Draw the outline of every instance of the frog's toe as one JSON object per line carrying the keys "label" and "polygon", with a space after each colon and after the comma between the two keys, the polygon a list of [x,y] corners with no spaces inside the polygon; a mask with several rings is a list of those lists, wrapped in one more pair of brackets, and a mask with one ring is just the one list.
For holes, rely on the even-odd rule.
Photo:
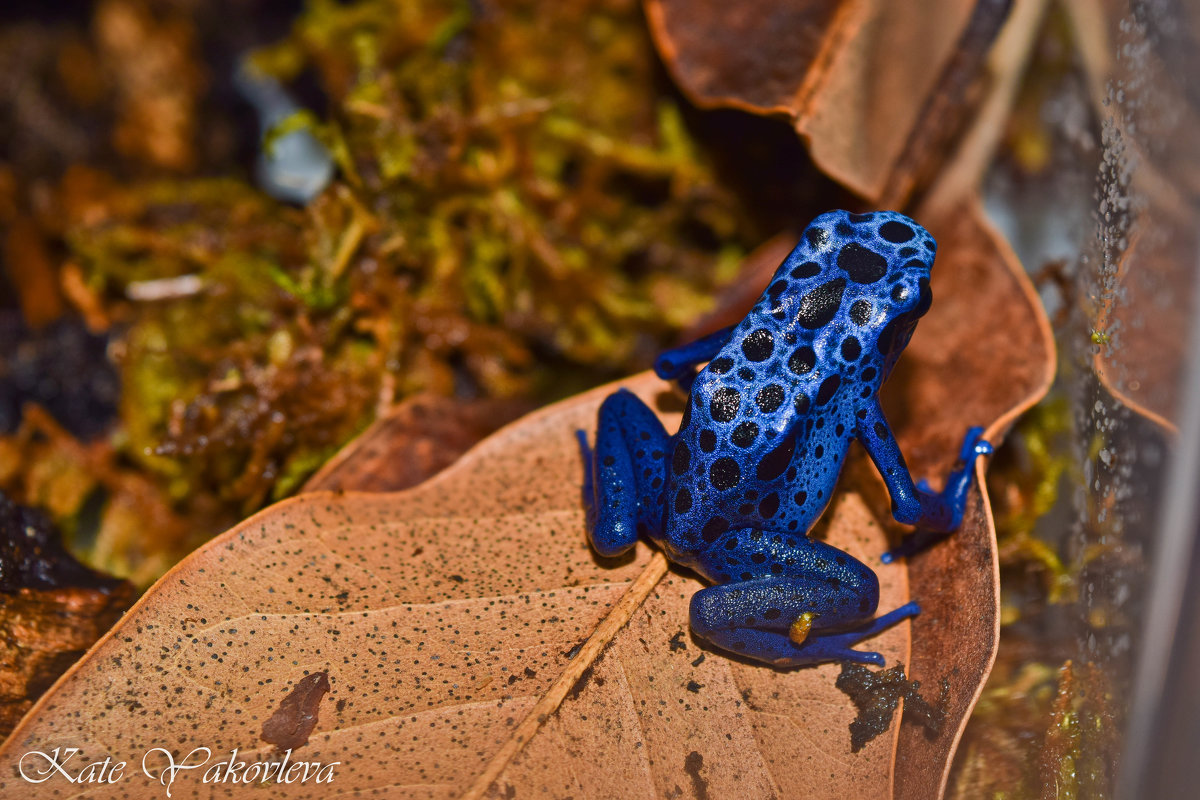
{"label": "frog's toe", "polygon": [[777,666],[796,666],[835,662],[849,662],[879,666],[884,666],[885,658],[879,652],[854,650],[853,646],[861,637],[854,633],[816,636],[809,638],[791,658],[777,663]]}
{"label": "frog's toe", "polygon": [[910,557],[947,538],[949,533],[931,530],[927,528],[918,528],[914,533],[906,537],[894,548],[880,555],[883,564],[890,564],[900,559]]}
{"label": "frog's toe", "polygon": [[990,455],[993,451],[992,445],[982,438],[984,429],[979,426],[969,428],[965,436],[960,453],[960,460],[968,464],[972,462],[975,457]]}
{"label": "frog's toe", "polygon": [[885,660],[879,652],[854,650],[853,647],[864,640],[876,635],[905,619],[919,614],[921,609],[918,603],[910,602],[855,629],[846,632],[822,635],[808,639],[801,648],[806,658],[810,660],[804,663],[820,663],[826,661],[847,661],[878,666],[884,666]]}
{"label": "frog's toe", "polygon": [[880,653],[873,651],[859,651],[851,649],[846,649],[842,657],[837,660],[881,667],[885,666],[885,659]]}
{"label": "frog's toe", "polygon": [[664,354],[656,358],[653,365],[653,370],[658,377],[663,380],[671,380],[677,376],[678,365],[668,355]]}

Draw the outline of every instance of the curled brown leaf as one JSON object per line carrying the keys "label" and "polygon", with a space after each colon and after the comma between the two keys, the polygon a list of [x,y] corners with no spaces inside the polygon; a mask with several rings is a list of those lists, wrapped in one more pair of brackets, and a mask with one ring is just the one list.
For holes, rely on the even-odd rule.
{"label": "curled brown leaf", "polygon": [[1160,210],[1142,215],[1131,233],[1127,249],[1119,257],[1112,285],[1106,288],[1091,337],[1095,350],[1093,364],[1097,375],[1110,392],[1127,406],[1166,429],[1174,432],[1181,409],[1178,403],[1187,340],[1179,332],[1187,331],[1194,292],[1192,281],[1197,240],[1195,231],[1172,215]]}
{"label": "curled brown leaf", "polygon": [[865,198],[899,206],[919,182],[929,178],[949,139],[969,115],[971,92],[989,45],[1006,17],[1009,4],[1003,0],[924,0],[917,6],[874,0],[853,3],[846,0],[753,0],[737,3],[645,0],[647,16],[657,45],[675,80],[694,103],[703,106],[729,106],[788,119],[808,144],[813,159],[824,172]]}

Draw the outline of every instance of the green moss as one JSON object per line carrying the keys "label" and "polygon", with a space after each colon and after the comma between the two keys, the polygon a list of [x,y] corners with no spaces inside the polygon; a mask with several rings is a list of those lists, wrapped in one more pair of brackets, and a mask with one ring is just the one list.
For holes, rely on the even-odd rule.
{"label": "green moss", "polygon": [[[264,147],[293,130],[308,129],[330,150],[339,169],[333,184],[304,210],[276,203],[239,178],[194,178],[112,187],[79,205],[93,210],[65,222],[64,241],[109,315],[121,324],[123,447],[130,457],[159,476],[164,491],[206,534],[297,488],[314,468],[370,421],[379,405],[415,392],[546,400],[646,366],[655,352],[707,309],[756,236],[684,124],[677,102],[664,84],[636,1],[616,0],[476,6],[463,0],[369,0],[353,3],[312,0],[285,39],[255,54],[254,67],[287,82],[307,71],[319,78],[329,105],[293,115],[268,132]],[[165,286],[185,289],[148,302],[144,291]]]}

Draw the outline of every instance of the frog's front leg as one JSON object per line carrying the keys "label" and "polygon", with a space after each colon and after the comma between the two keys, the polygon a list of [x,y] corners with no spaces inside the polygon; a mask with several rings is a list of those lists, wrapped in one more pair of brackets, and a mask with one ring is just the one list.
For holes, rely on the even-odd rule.
{"label": "frog's front leg", "polygon": [[975,458],[993,453],[991,444],[981,439],[982,428],[974,427],[967,431],[960,452],[959,461],[948,477],[941,493],[931,491],[925,481],[915,484],[892,432],[877,401],[866,408],[864,416],[857,424],[856,435],[867,451],[884,480],[892,500],[893,515],[897,521],[937,532],[955,531],[961,523],[972,478]]}
{"label": "frog's front leg", "polygon": [[713,359],[728,342],[735,326],[728,326],[683,346],[665,351],[655,360],[654,371],[662,380],[675,380],[683,391],[689,391],[697,373],[696,365]]}
{"label": "frog's front leg", "polygon": [[879,586],[875,573],[857,560],[833,546],[806,538],[787,559],[795,564],[786,574],[764,576],[704,588],[692,597],[690,613],[691,626],[696,635],[725,650],[778,666],[801,666],[837,661],[882,665],[885,659],[878,653],[851,649],[858,643],[921,611],[917,603],[909,603],[876,619],[871,618],[878,604]]}
{"label": "frog's front leg", "polygon": [[590,531],[591,541],[597,552],[605,556],[618,555],[635,545],[640,527],[661,527],[664,482],[666,477],[666,455],[669,451],[668,436],[659,419],[637,396],[627,390],[622,389],[605,399],[601,406],[590,477],[592,482],[594,523]]}

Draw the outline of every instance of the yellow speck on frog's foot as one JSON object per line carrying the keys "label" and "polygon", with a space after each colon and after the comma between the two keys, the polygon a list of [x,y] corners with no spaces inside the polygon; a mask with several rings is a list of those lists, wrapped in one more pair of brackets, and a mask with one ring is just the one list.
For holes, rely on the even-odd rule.
{"label": "yellow speck on frog's foot", "polygon": [[818,616],[812,612],[806,612],[797,617],[795,621],[791,624],[789,631],[789,637],[794,644],[799,645],[804,643],[810,632],[813,620]]}

